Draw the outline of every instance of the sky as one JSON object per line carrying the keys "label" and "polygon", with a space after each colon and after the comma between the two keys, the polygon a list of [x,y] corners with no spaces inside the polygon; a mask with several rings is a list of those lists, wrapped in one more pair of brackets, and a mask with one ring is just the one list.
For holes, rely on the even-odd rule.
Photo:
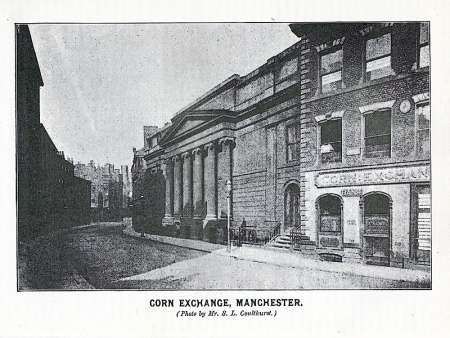
{"label": "sky", "polygon": [[111,163],[117,166],[124,164],[131,165],[133,155],[132,147],[141,148],[143,144],[143,125],[163,126],[179,110],[233,74],[244,75],[263,64],[272,57],[299,40],[290,30],[287,24],[267,23],[261,24],[93,24],[86,25],[64,24],[39,24],[29,25],[44,83],[41,89],[41,120],[58,149],[63,151],[76,162],[86,163],[93,159],[97,164]]}

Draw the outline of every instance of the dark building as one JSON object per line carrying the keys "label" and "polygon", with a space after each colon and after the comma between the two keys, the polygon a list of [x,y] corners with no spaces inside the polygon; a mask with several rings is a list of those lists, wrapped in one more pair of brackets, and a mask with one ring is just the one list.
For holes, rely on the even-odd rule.
{"label": "dark building", "polygon": [[57,149],[44,127],[40,122],[40,111],[39,90],[43,83],[28,26],[24,25],[16,25],[17,60],[16,67],[17,80],[16,95],[16,136],[18,232],[20,240],[34,237],[39,234],[61,228],[89,223],[90,182],[74,177],[74,167],[72,163],[64,158],[64,154]]}
{"label": "dark building", "polygon": [[[232,228],[245,227],[253,241],[268,241],[268,245],[295,248],[326,259],[405,267],[418,264],[430,264],[431,255],[430,129],[429,48],[428,23],[319,23],[315,24],[291,24],[291,30],[301,39],[297,43],[270,59],[263,65],[245,76],[233,75],[175,114],[164,130],[146,128],[143,150],[135,151],[132,171],[134,201],[141,195],[148,201],[137,208],[148,231],[221,242],[225,240],[226,208],[226,181],[232,181]],[[163,178],[162,183],[157,180],[155,190],[145,185],[145,174]],[[164,218],[159,222],[160,208],[150,209],[150,201],[165,201]]]}
{"label": "dark building", "polygon": [[145,232],[167,234],[173,235],[170,230],[161,227],[165,212],[165,194],[166,184],[162,169],[162,164],[164,151],[158,144],[159,140],[168,128],[168,124],[164,128],[160,128],[153,126],[144,126],[144,148],[139,150],[133,149],[134,153],[133,164],[131,169],[132,177],[132,220],[133,228],[137,231],[141,231],[143,226]]}
{"label": "dark building", "polygon": [[38,183],[39,163],[40,159],[39,155],[40,137],[41,128],[40,125],[40,88],[43,84],[38,62],[36,56],[30,34],[29,29],[27,25],[17,25],[16,27],[16,159],[17,181],[17,209],[19,237],[33,234],[34,230],[33,226],[38,224],[40,219],[40,214],[38,206]]}

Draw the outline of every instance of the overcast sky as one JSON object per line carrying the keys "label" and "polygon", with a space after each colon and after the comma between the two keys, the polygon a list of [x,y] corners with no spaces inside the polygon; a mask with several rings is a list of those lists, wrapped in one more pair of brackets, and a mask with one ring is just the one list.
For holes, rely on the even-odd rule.
{"label": "overcast sky", "polygon": [[142,148],[143,144],[143,125],[163,125],[179,110],[234,73],[244,75],[261,65],[269,58],[299,40],[290,30],[287,24],[263,24],[152,24],[106,25],[30,25],[31,32],[44,83],[41,89],[41,119],[57,147],[75,160],[86,163],[91,159],[100,164],[109,163],[116,165],[132,164],[132,147]]}

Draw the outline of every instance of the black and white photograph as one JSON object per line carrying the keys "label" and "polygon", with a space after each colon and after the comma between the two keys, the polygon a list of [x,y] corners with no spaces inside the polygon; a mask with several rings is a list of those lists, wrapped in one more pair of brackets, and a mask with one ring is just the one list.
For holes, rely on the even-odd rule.
{"label": "black and white photograph", "polygon": [[430,37],[433,25],[425,21],[238,22],[14,23],[16,66],[17,291],[141,290],[312,290],[431,289],[432,243]]}

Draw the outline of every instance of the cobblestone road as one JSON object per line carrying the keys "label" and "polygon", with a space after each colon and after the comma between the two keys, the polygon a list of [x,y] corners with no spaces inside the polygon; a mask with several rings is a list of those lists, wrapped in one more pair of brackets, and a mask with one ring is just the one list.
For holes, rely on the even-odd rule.
{"label": "cobblestone road", "polygon": [[430,284],[359,276],[346,273],[323,271],[311,268],[296,268],[280,266],[220,255],[215,252],[207,253],[144,239],[130,237],[123,234],[121,225],[114,223],[97,225],[39,239],[22,250],[19,256],[21,262],[20,283],[22,289],[167,289],[314,289],[318,288],[335,289],[358,288],[427,288]]}

